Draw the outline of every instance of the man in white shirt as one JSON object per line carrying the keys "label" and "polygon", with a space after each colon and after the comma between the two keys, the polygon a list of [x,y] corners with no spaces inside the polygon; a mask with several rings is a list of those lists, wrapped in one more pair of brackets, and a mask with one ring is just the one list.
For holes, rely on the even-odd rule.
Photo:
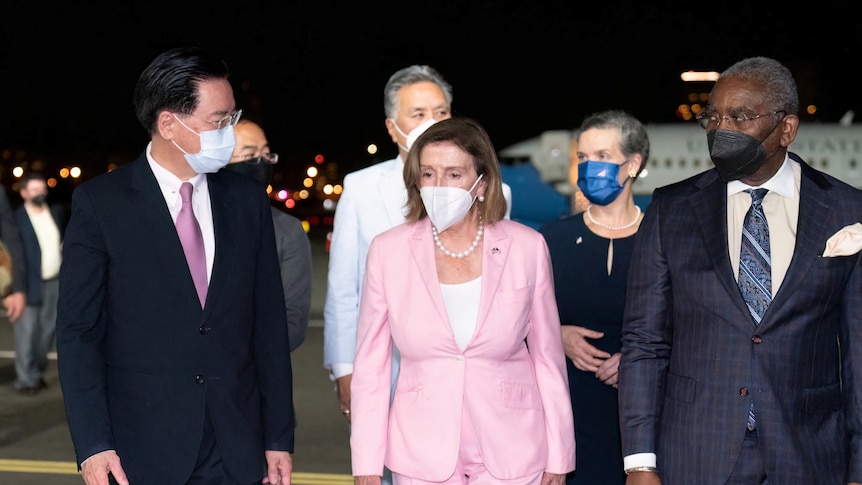
{"label": "man in white shirt", "polygon": [[35,395],[48,385],[43,377],[48,363],[47,355],[54,343],[57,302],[59,291],[58,279],[61,260],[62,233],[65,227],[66,216],[62,205],[48,205],[48,186],[44,177],[37,173],[30,173],[21,180],[19,192],[24,203],[14,211],[21,238],[24,254],[27,287],[25,308],[20,318],[13,323],[16,355],[15,361],[16,375],[15,388],[20,394]]}

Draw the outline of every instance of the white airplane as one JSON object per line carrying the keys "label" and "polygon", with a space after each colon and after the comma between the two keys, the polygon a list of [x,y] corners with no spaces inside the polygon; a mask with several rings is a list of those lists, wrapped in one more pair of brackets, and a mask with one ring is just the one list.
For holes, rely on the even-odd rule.
{"label": "white airplane", "polygon": [[[686,178],[713,167],[708,151],[706,132],[695,121],[666,124],[647,124],[650,141],[650,158],[633,189],[638,205],[647,205],[654,189]],[[504,179],[513,189],[513,218],[517,218],[516,210],[520,204],[542,204],[533,194],[519,192],[519,180],[527,178],[517,171],[520,163],[529,162],[529,170],[538,176],[543,183],[553,188],[561,197],[570,198],[574,191],[569,179],[570,161],[570,150],[574,144],[569,130],[549,130],[534,138],[528,139],[500,150],[498,154],[504,166]],[[853,112],[849,112],[837,123],[801,123],[795,141],[788,148],[812,166],[862,190],[862,123],[852,124]]]}

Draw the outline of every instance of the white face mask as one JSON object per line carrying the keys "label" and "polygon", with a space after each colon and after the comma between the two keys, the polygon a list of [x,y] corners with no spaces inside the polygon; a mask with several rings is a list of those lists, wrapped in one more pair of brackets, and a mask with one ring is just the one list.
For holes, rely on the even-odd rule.
{"label": "white face mask", "polygon": [[469,191],[459,187],[426,186],[420,188],[422,200],[429,218],[439,234],[461,221],[465,218],[475,200],[471,193],[485,174],[481,174]]}
{"label": "white face mask", "polygon": [[199,133],[190,128],[174,115],[181,125],[200,137],[201,151],[196,154],[190,154],[185,151],[173,140],[170,141],[184,154],[187,161],[192,169],[197,173],[214,173],[228,164],[235,148],[236,142],[233,124],[229,124],[217,130],[210,130]]}
{"label": "white face mask", "polygon": [[398,126],[394,119],[392,119],[395,128],[397,132],[406,138],[406,146],[398,144],[399,147],[408,152],[417,139],[421,135],[431,126],[438,122],[434,118],[430,118],[416,127],[408,133],[405,134]]}

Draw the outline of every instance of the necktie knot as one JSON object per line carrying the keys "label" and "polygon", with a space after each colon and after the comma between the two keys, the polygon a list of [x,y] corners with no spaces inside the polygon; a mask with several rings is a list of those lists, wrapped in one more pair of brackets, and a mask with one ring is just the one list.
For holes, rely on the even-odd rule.
{"label": "necktie knot", "polygon": [[750,194],[752,199],[752,204],[754,207],[758,207],[761,205],[764,198],[768,191],[768,189],[762,188],[756,189],[748,189],[744,191]]}
{"label": "necktie knot", "polygon": [[189,182],[183,182],[180,188],[180,192],[181,198],[183,205],[191,202],[193,190],[193,185]]}

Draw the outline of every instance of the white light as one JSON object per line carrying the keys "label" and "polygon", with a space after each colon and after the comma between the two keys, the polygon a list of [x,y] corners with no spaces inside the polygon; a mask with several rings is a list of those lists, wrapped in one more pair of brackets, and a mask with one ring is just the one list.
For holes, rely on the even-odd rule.
{"label": "white light", "polygon": [[697,71],[687,71],[682,73],[681,74],[681,79],[686,82],[698,82],[717,81],[720,75],[717,71],[705,71],[701,72]]}

